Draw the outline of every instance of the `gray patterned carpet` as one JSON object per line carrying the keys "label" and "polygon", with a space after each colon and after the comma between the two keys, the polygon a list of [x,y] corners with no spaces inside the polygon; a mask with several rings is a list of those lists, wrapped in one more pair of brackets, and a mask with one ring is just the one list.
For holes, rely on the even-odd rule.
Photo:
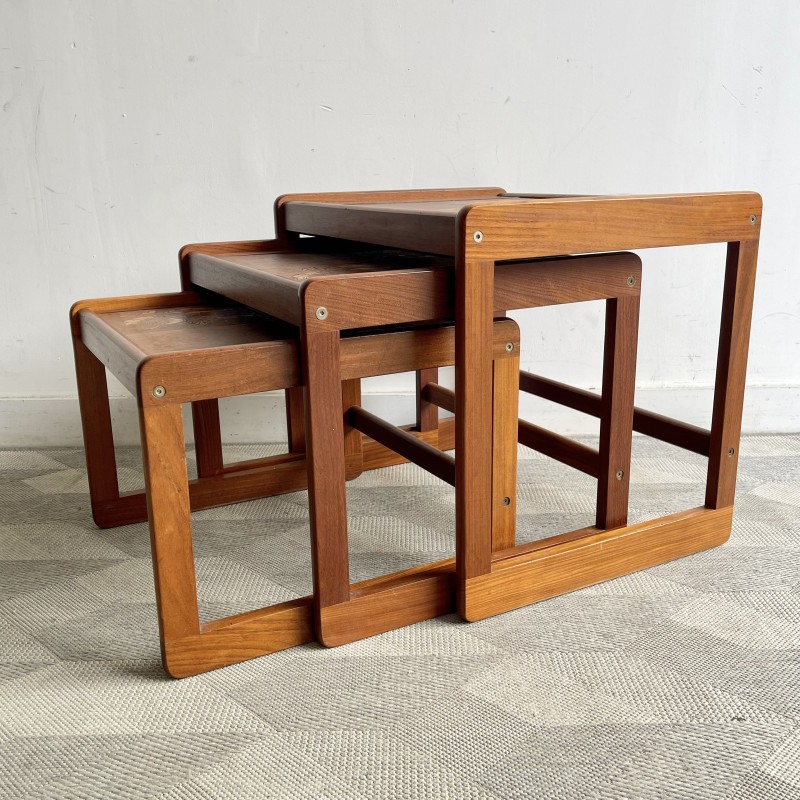
{"label": "gray patterned carpet", "polygon": [[[736,518],[732,540],[721,548],[469,626],[450,616],[331,651],[310,645],[176,683],[160,672],[147,532],[143,524],[102,532],[91,523],[80,450],[0,451],[0,798],[554,798],[710,798],[787,800],[800,797],[800,436],[748,438],[743,444]],[[196,555],[204,618],[212,618],[309,592],[306,495],[301,493],[196,514]],[[451,489],[406,465],[365,475],[349,486],[354,580],[450,554],[453,538]],[[542,535],[591,523],[594,482],[528,453],[520,465],[520,528]],[[633,505],[636,520],[701,503],[704,460],[646,439],[635,440]],[[140,481],[136,450],[121,451],[121,481],[129,489]],[[227,453],[231,460],[263,453],[264,447],[235,447]]]}

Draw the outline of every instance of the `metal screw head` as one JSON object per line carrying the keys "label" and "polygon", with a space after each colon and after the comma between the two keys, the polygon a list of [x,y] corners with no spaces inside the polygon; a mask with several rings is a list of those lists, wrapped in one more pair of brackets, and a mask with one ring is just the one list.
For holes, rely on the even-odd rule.
{"label": "metal screw head", "polygon": [[505,345],[505,351],[511,353],[514,349],[514,344],[511,342],[507,342]]}
{"label": "metal screw head", "polygon": [[749,218],[749,222],[752,226],[753,225],[755,224],[757,220],[757,216],[755,214],[751,214]]}
{"label": "metal screw head", "polygon": [[734,455],[735,451],[735,449],[733,448],[729,448],[727,452],[728,457],[732,457]]}
{"label": "metal screw head", "polygon": [[629,277],[628,275],[626,282],[628,287],[632,287],[636,285],[636,280],[635,276],[631,275]]}
{"label": "metal screw head", "polygon": [[473,240],[477,243],[481,243],[483,240],[483,234],[480,230],[476,230],[473,235]]}
{"label": "metal screw head", "polygon": [[316,318],[320,320],[324,320],[328,317],[328,312],[327,308],[323,307],[318,307],[315,312]]}
{"label": "metal screw head", "polygon": [[616,479],[618,480],[622,480],[625,474],[623,470],[618,470],[615,474]]}
{"label": "metal screw head", "polygon": [[503,506],[510,506],[511,502],[511,501],[510,497],[506,496],[502,500]]}
{"label": "metal screw head", "polygon": [[152,395],[157,398],[163,398],[166,394],[166,388],[162,385],[156,385],[152,390]]}

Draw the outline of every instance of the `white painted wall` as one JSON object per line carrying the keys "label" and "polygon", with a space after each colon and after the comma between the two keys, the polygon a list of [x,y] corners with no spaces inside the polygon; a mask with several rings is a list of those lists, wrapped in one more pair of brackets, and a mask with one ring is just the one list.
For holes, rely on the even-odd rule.
{"label": "white painted wall", "polygon": [[[800,7],[798,0],[646,0],[481,2],[466,0],[291,2],[184,0],[0,0],[0,233],[3,285],[0,295],[0,445],[56,444],[80,441],[66,310],[79,298],[177,289],[176,249],[187,241],[268,237],[272,234],[271,203],[276,194],[294,191],[500,184],[511,190],[591,193],[759,190],[765,201],[745,428],[765,431],[800,430],[800,279],[793,239],[800,220]],[[639,371],[640,403],[707,422],[718,323],[721,249],[646,252]],[[600,308],[588,305],[522,314],[527,366],[584,386],[598,385]],[[280,416],[273,401],[267,426],[253,427],[255,400],[238,403],[232,436],[248,439],[278,436]],[[374,383],[372,401],[406,417],[408,383],[396,377]],[[543,418],[563,430],[586,430],[581,419],[548,409]],[[122,433],[134,438],[130,415]]]}

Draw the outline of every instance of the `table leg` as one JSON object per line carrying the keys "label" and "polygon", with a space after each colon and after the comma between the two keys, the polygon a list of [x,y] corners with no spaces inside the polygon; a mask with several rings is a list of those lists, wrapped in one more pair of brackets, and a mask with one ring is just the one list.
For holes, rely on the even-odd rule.
{"label": "table leg", "polygon": [[415,427],[417,431],[433,431],[438,429],[439,417],[439,410],[436,405],[427,401],[423,397],[423,391],[425,386],[430,383],[434,384],[438,383],[438,368],[429,368],[416,371],[416,425]]}
{"label": "table leg", "polygon": [[83,433],[91,505],[94,522],[102,528],[118,524],[110,512],[120,499],[105,367],[78,338],[73,338],[78,395]]}
{"label": "table leg", "polygon": [[636,363],[639,307],[639,296],[628,296],[606,300],[606,313],[602,394],[600,416],[599,466],[597,496],[596,527],[606,529],[627,524]]}
{"label": "table leg", "polygon": [[456,527],[457,607],[460,615],[467,616],[466,583],[469,579],[489,572],[491,568],[492,538],[492,479],[493,475],[492,440],[492,334],[494,265],[492,261],[463,258],[456,268]]}
{"label": "table leg", "polygon": [[303,387],[293,387],[285,390],[285,398],[289,453],[305,452],[305,425],[304,392]]}
{"label": "table leg", "polygon": [[758,247],[758,240],[728,243],[711,432],[706,498],[705,505],[710,508],[719,508],[732,505],[734,500],[750,329]]}
{"label": "table leg", "polygon": [[187,476],[181,408],[180,404],[144,405],[140,403],[140,424],[157,607],[164,667],[169,674],[179,675],[170,662],[179,649],[181,640],[200,633]]}
{"label": "table leg", "polygon": [[224,467],[222,449],[219,404],[217,399],[191,402],[194,437],[194,445],[198,477],[203,478],[220,474]]}
{"label": "table leg", "polygon": [[348,601],[350,597],[345,482],[344,436],[341,403],[333,399],[341,396],[339,331],[303,332],[306,397],[306,437],[315,604],[315,612],[319,639],[323,640],[322,611],[327,607]]}
{"label": "table leg", "polygon": [[512,357],[495,360],[493,366],[493,423],[492,427],[493,445],[492,509],[492,550],[496,552],[514,547],[516,542],[516,496],[519,400],[519,346],[510,342],[515,351]]}

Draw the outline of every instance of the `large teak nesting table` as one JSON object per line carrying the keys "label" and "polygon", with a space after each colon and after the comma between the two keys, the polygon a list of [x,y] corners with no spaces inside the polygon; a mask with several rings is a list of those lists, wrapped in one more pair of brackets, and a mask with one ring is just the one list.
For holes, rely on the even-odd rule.
{"label": "large teak nesting table", "polygon": [[[559,196],[513,195],[490,189],[458,195],[408,192],[286,196],[276,202],[280,236],[326,236],[447,256],[454,259],[454,293],[456,332],[456,427],[457,601],[461,615],[472,621],[550,596],[720,544],[728,538],[731,529],[748,344],[762,207],[760,195],[752,192],[637,196]],[[492,552],[492,429],[485,424],[492,414],[491,326],[497,303],[497,276],[507,263],[577,254],[713,243],[727,242],[727,252],[712,420],[708,431],[643,411],[635,412],[632,427],[709,457],[704,506],[636,525],[619,525],[570,533],[563,538]],[[589,407],[603,418],[624,412],[611,407],[609,397],[589,398],[579,391],[523,377],[523,385],[568,405]],[[617,431],[631,425],[629,420],[618,419]],[[537,262],[530,262],[529,271],[536,272]]]}

